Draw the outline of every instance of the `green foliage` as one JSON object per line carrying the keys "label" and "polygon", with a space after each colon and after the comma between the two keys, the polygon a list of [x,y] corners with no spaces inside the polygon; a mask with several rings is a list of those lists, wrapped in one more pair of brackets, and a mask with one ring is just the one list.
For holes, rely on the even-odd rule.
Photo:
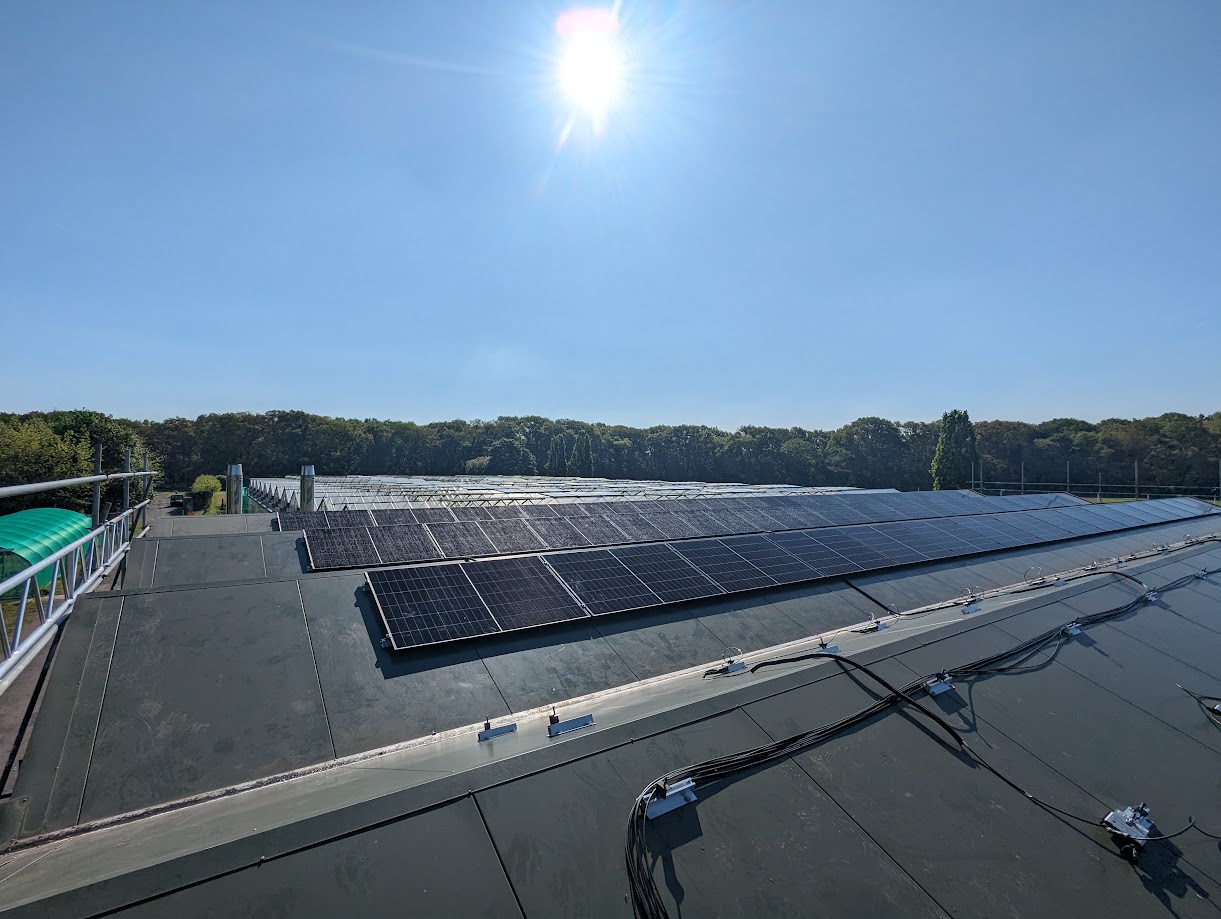
{"label": "green foliage", "polygon": [[[26,484],[85,476],[92,473],[90,444],[74,432],[57,433],[43,416],[20,416],[0,416],[0,485]],[[78,511],[89,512],[92,492],[88,486],[69,489],[0,500],[0,513],[9,513],[33,507],[56,506]]]}
{"label": "green foliage", "polygon": [[486,472],[493,475],[537,475],[535,458],[523,442],[508,437],[495,442],[491,447]]}
{"label": "green foliage", "polygon": [[572,454],[568,461],[568,475],[582,477],[592,477],[594,473],[594,459],[591,439],[589,433],[583,433],[576,438]]}
{"label": "green foliage", "polygon": [[545,470],[547,475],[554,476],[568,476],[567,455],[567,437],[561,433],[553,436],[550,441]]}
{"label": "green foliage", "polygon": [[196,477],[190,489],[196,509],[207,512],[212,506],[214,496],[221,490],[221,483],[216,476],[205,474]]}
{"label": "green foliage", "polygon": [[965,410],[950,410],[942,416],[936,451],[930,467],[934,489],[955,489],[969,487],[973,464],[977,463],[976,440],[975,431]]}

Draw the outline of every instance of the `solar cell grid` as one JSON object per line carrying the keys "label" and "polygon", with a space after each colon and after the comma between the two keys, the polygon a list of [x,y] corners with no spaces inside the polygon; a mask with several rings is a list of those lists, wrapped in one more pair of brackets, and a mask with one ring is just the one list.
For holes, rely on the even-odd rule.
{"label": "solar cell grid", "polygon": [[653,546],[643,545],[609,550],[655,594],[665,602],[676,602],[722,594],[723,590],[697,570],[686,560],[664,545]]}
{"label": "solar cell grid", "polygon": [[456,506],[449,509],[455,518],[459,521],[480,521],[493,519],[492,516],[485,508],[477,506]]}
{"label": "solar cell grid", "polygon": [[367,527],[375,524],[368,510],[326,510],[326,517],[328,525],[332,528]]}
{"label": "solar cell grid", "polygon": [[312,569],[332,569],[379,565],[381,561],[367,528],[341,528],[343,529],[305,531],[305,540]]}
{"label": "solar cell grid", "polygon": [[376,524],[380,527],[418,523],[411,509],[385,509],[372,511]]}
{"label": "solar cell grid", "polygon": [[775,585],[777,581],[735,552],[719,540],[693,540],[674,544],[673,548],[704,574],[728,592],[733,592]]}
{"label": "solar cell grid", "polygon": [[558,549],[587,547],[591,545],[591,541],[581,534],[567,518],[532,518],[529,525],[543,540],[549,548]]}
{"label": "solar cell grid", "polygon": [[368,578],[393,646],[403,649],[499,632],[501,628],[481,600],[460,566],[455,564],[368,572]]}
{"label": "solar cell grid", "polygon": [[739,536],[725,539],[721,542],[777,583],[785,584],[814,579],[822,576],[821,571],[786,550],[767,536],[757,535],[755,536]]}
{"label": "solar cell grid", "polygon": [[554,516],[563,517],[584,517],[588,515],[585,504],[579,503],[557,503],[550,506]]}
{"label": "solar cell grid", "polygon": [[496,554],[496,550],[477,522],[473,521],[434,522],[427,525],[429,531],[447,558],[469,558]]}
{"label": "solar cell grid", "polygon": [[503,519],[483,521],[479,526],[492,543],[498,553],[506,554],[536,551],[546,548],[544,541],[535,533],[525,519]]}
{"label": "solar cell grid", "polygon": [[428,561],[444,558],[445,554],[435,544],[423,524],[406,524],[376,527],[369,530],[370,535],[383,563],[389,564]]}
{"label": "solar cell grid", "polygon": [[660,530],[650,524],[643,515],[633,513],[616,515],[613,519],[614,525],[626,535],[627,541],[636,542],[648,542],[660,540],[664,538]]}
{"label": "solar cell grid", "polygon": [[650,524],[662,532],[663,536],[668,539],[679,539],[693,537],[701,535],[697,526],[683,514],[664,512],[651,515],[647,518]]}
{"label": "solar cell grid", "polygon": [[601,515],[591,515],[583,518],[568,518],[568,522],[586,539],[591,546],[606,546],[630,542],[628,538],[614,523],[612,517]]}
{"label": "solar cell grid", "polygon": [[506,505],[502,506],[494,505],[489,505],[486,509],[491,518],[496,519],[520,519],[524,516],[520,506],[514,505]]}
{"label": "solar cell grid", "polygon": [[310,529],[325,529],[329,527],[325,512],[279,511],[278,516],[278,523],[280,531],[290,531]]}
{"label": "solar cell grid", "polygon": [[549,557],[549,563],[563,581],[569,586],[591,613],[598,614],[624,611],[657,605],[664,602],[609,551],[596,551],[565,553]]}
{"label": "solar cell grid", "polygon": [[461,566],[504,631],[577,619],[588,616],[539,557],[499,559],[465,564]]}
{"label": "solar cell grid", "polygon": [[417,521],[422,523],[445,522],[451,522],[456,519],[452,513],[448,508],[440,507],[433,508],[414,508],[412,509]]}

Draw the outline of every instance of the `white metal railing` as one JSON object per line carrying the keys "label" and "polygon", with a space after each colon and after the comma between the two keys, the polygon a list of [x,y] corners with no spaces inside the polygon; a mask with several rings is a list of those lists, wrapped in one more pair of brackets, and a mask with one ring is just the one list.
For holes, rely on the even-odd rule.
{"label": "white metal railing", "polygon": [[[5,610],[0,619],[0,651],[4,658],[0,663],[0,695],[8,688],[25,666],[53,636],[58,626],[70,615],[76,599],[93,588],[121,561],[133,538],[142,534],[147,508],[151,502],[146,499],[46,558],[0,583],[0,604]],[[37,580],[50,569],[50,579],[46,588],[41,588]],[[15,616],[10,627],[9,612],[15,602]]]}

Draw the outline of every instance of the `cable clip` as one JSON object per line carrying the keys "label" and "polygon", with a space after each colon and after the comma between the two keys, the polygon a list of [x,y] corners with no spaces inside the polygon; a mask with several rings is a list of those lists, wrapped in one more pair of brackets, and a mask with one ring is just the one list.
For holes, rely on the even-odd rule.
{"label": "cable clip", "polygon": [[1103,824],[1121,844],[1121,854],[1130,861],[1135,862],[1150,837],[1154,835],[1154,826],[1148,818],[1149,806],[1143,802],[1137,805],[1130,806],[1121,811],[1113,810],[1102,820]]}
{"label": "cable clip", "polygon": [[647,819],[653,819],[690,803],[694,803],[697,799],[694,789],[695,781],[689,777],[670,784],[660,783],[659,788],[663,793],[663,797],[653,797],[646,806],[646,815]]}
{"label": "cable clip", "polygon": [[925,681],[925,688],[929,695],[934,697],[943,693],[953,690],[954,686],[948,673],[945,673],[931,678]]}
{"label": "cable clip", "polygon": [[1073,621],[1062,627],[1061,632],[1062,635],[1068,637],[1075,637],[1082,634],[1079,621]]}

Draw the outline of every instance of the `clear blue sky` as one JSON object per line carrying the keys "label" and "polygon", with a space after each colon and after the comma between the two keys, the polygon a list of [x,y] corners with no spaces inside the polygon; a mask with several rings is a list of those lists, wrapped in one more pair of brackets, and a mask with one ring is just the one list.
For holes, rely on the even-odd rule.
{"label": "clear blue sky", "polygon": [[1131,2],[622,2],[620,39],[630,64],[624,93],[599,135],[582,118],[561,150],[556,141],[572,107],[556,87],[556,16],[570,6],[535,2],[37,2],[0,4],[0,411],[87,407],[137,419],[273,408],[422,421],[528,413],[612,422],[836,426],[863,415],[925,420],[962,406],[977,419],[1132,416],[1221,409],[1221,3]]}

